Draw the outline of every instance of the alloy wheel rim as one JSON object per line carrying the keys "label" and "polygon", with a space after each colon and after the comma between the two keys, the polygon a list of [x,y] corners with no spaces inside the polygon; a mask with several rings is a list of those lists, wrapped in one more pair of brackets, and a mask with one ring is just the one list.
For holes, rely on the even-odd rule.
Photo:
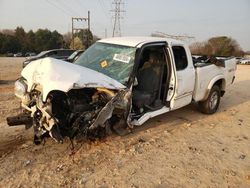
{"label": "alloy wheel rim", "polygon": [[214,91],[211,96],[210,99],[209,103],[210,107],[210,109],[212,109],[216,108],[216,107],[218,100],[218,95],[216,91]]}

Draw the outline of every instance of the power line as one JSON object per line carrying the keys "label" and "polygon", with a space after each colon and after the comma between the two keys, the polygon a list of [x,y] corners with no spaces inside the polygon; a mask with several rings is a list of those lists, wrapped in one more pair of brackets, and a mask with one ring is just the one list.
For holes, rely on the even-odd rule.
{"label": "power line", "polygon": [[124,18],[121,15],[122,12],[126,12],[120,7],[124,4],[122,1],[123,0],[114,0],[112,4],[114,5],[114,9],[110,11],[113,12],[114,12],[114,17],[113,15],[114,21],[113,32],[112,36],[114,37],[117,36],[121,36],[121,27],[120,20]]}
{"label": "power line", "polygon": [[73,9],[69,6],[62,0],[63,1],[56,0],[58,1],[52,1],[46,0],[48,3],[61,11],[67,15],[71,17],[74,15],[80,16],[82,14],[80,14]]}
{"label": "power line", "polygon": [[[88,6],[80,0],[75,0],[75,1],[78,5],[77,9],[78,7],[78,11],[80,7],[80,12],[87,12],[89,8],[90,7],[86,7]],[[75,6],[74,8],[76,8]],[[81,13],[81,15],[82,15],[82,14]]]}
{"label": "power line", "polygon": [[[99,0],[97,1],[96,1],[98,5],[102,11],[104,16],[107,18],[108,22],[108,25],[110,26],[106,26],[102,29],[104,29],[104,38],[107,38],[108,36],[108,32],[107,27],[110,28],[112,28],[112,23],[110,21],[111,15],[110,17],[109,11],[106,10],[108,10],[107,6],[104,1],[105,0]],[[104,23],[102,22],[103,23],[98,23],[98,25],[102,25]],[[112,10],[112,5],[111,8]]]}
{"label": "power line", "polygon": [[103,12],[105,16],[109,19],[109,17],[107,13],[104,8],[104,2],[100,0],[98,0],[99,5]]}
{"label": "power line", "polygon": [[79,1],[80,6],[85,7],[85,6],[80,0],[76,0],[78,3]]}
{"label": "power line", "polygon": [[70,11],[70,12],[75,14],[76,15],[80,16],[81,15],[77,13],[79,12],[77,12],[66,4],[63,0],[59,1],[60,0],[57,0],[58,4],[59,4],[67,10]]}
{"label": "power line", "polygon": [[46,0],[46,2],[53,6],[61,11],[65,14],[71,17],[72,17],[71,13],[70,13],[58,6],[54,3],[53,3],[48,0]]}

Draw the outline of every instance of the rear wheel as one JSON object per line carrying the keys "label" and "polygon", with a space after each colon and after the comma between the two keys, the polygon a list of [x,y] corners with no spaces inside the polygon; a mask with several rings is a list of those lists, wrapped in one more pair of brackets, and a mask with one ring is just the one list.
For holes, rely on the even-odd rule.
{"label": "rear wheel", "polygon": [[214,85],[211,90],[207,99],[204,101],[199,102],[199,108],[202,113],[208,114],[212,114],[216,112],[219,106],[220,102],[220,89],[218,85]]}

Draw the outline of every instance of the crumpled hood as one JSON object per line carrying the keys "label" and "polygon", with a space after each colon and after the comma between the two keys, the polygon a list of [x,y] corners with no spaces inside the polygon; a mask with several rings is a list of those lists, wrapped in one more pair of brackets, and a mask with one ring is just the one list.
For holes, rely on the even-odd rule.
{"label": "crumpled hood", "polygon": [[51,58],[45,58],[34,61],[26,66],[23,70],[21,74],[27,81],[28,87],[28,91],[31,91],[33,85],[38,84],[42,86],[43,90],[43,101],[45,101],[49,92],[54,90],[58,90],[66,92],[73,88],[82,88],[86,87],[90,88],[94,88],[98,87],[110,89],[121,89],[126,88],[124,85],[113,79],[103,74],[93,70],[77,65],[60,60]]}

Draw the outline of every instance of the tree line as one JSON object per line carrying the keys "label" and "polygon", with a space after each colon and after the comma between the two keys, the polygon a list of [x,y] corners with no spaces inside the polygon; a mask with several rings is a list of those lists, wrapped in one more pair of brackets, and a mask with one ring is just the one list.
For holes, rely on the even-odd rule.
{"label": "tree line", "polygon": [[[4,30],[0,31],[0,54],[12,53],[23,52],[21,53],[32,52],[39,53],[39,52],[52,49],[67,48],[73,48],[72,42],[72,38],[71,33],[67,33],[63,35],[59,33],[55,30],[56,31],[51,31],[47,29],[39,29],[35,32],[31,30],[27,32],[21,27],[18,27],[14,30]],[[74,42],[75,40],[74,47],[76,49],[84,49],[86,48],[98,39],[96,36],[93,36],[92,32],[88,30],[82,30],[74,35]]]}
{"label": "tree line", "polygon": [[[91,31],[84,29],[74,34],[74,41],[70,32],[63,35],[56,31],[51,31],[47,29],[39,29],[35,32],[31,30],[27,32],[21,27],[18,27],[14,30],[4,30],[0,31],[0,54],[12,53],[23,52],[21,53],[32,52],[39,53],[39,52],[52,49],[64,48],[79,49],[85,49],[99,39],[97,36],[93,35]],[[203,55],[226,56],[243,56],[246,52],[243,51],[240,46],[236,40],[226,36],[220,36],[218,37],[213,37],[204,42],[197,42],[190,45],[191,53],[197,55]]]}
{"label": "tree line", "polygon": [[190,45],[190,47],[192,54],[198,55],[219,56],[226,56],[226,57],[230,56],[243,57],[246,52],[243,51],[240,46],[236,40],[226,36],[221,36],[217,37],[213,37],[204,42],[197,42]]}

